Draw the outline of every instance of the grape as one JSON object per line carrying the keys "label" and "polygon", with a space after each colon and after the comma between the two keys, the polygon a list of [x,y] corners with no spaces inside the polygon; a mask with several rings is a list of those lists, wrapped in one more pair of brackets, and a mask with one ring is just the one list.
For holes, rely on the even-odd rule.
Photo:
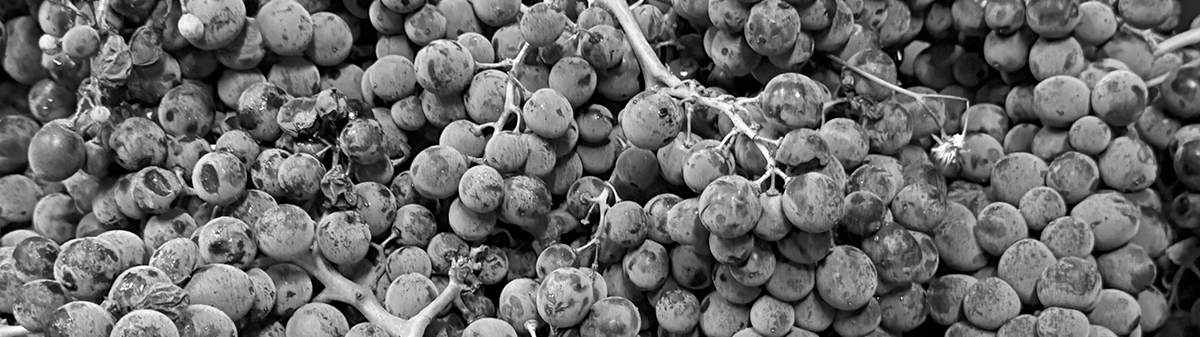
{"label": "grape", "polygon": [[462,0],[452,0],[450,1],[442,1],[437,3],[437,9],[446,16],[446,27],[445,38],[455,40],[460,36],[466,33],[477,33],[482,31],[479,20],[474,13],[472,6],[469,2]]}
{"label": "grape", "polygon": [[1113,333],[1128,334],[1139,324],[1139,318],[1141,314],[1141,310],[1136,299],[1128,293],[1119,290],[1111,289],[1106,289],[1101,291],[1098,299],[1095,305],[1087,315],[1089,321],[1098,326],[1102,327],[1109,330]]}
{"label": "grape", "polygon": [[[313,295],[313,287],[311,279],[306,272],[295,265],[284,263],[269,266],[265,271],[273,283],[276,290],[276,296],[274,300],[273,310],[275,314],[283,316],[291,315],[299,308],[309,301]],[[254,280],[251,279],[253,285]]]}
{"label": "grape", "polygon": [[288,321],[285,332],[287,336],[310,337],[327,337],[342,336],[349,332],[350,327],[346,317],[338,309],[331,305],[323,303],[309,303],[299,308]]}
{"label": "grape", "polygon": [[1040,241],[1044,243],[1054,255],[1054,257],[1059,258],[1070,256],[1085,258],[1091,254],[1094,246],[1094,234],[1091,228],[1076,218],[1068,216],[1064,216],[1051,221],[1040,234]]}
{"label": "grape", "polygon": [[311,15],[309,19],[312,31],[310,43],[305,51],[306,56],[319,66],[335,66],[345,60],[350,53],[353,40],[353,35],[348,24],[338,15],[327,12],[318,12]]}
{"label": "grape", "polygon": [[778,55],[792,50],[796,42],[795,37],[802,26],[800,16],[789,3],[779,0],[764,0],[753,5],[746,20],[745,36],[751,48],[756,52],[763,55]]}
{"label": "grape", "polygon": [[881,321],[881,310],[877,299],[871,299],[864,307],[850,311],[839,311],[835,314],[832,326],[834,331],[843,336],[864,336],[877,328]]}
{"label": "grape", "polygon": [[623,260],[623,264],[624,272],[639,289],[646,290],[651,290],[659,288],[668,277],[669,267],[668,253],[665,247],[658,243],[653,241],[648,240],[643,242],[641,246],[627,253]]}
{"label": "grape", "polygon": [[963,310],[967,319],[976,326],[985,329],[997,329],[1006,322],[1019,314],[1021,304],[1017,294],[1009,284],[999,278],[992,277],[982,279],[970,287],[963,300]]}
{"label": "grape", "polygon": [[342,211],[329,214],[322,217],[317,225],[317,244],[323,256],[332,263],[342,265],[348,265],[362,260],[366,255],[370,247],[371,231],[368,225],[357,211]]}
{"label": "grape", "polygon": [[[312,96],[317,93],[319,86],[320,74],[316,66],[310,62],[298,56],[284,57],[272,65],[267,75],[268,81],[282,88],[286,93],[290,95],[303,97]],[[284,113],[277,120],[282,127],[287,131],[287,126],[283,119]],[[286,103],[281,110],[288,111]],[[297,102],[313,102],[310,100],[301,100]]]}
{"label": "grape", "polygon": [[165,242],[154,251],[149,260],[149,265],[163,271],[170,279],[172,283],[179,284],[186,280],[201,263],[200,259],[199,250],[196,244],[188,238],[184,237],[169,240]]}
{"label": "grape", "polygon": [[[382,57],[365,70],[363,77],[363,90],[366,97],[377,97],[387,102],[393,102],[398,101],[416,93],[416,86],[417,82],[414,78],[416,71],[413,61],[408,58],[397,55],[389,55]],[[368,91],[374,95],[367,95]]]}
{"label": "grape", "polygon": [[62,305],[53,311],[48,318],[45,328],[45,335],[53,337],[79,336],[92,337],[100,337],[107,336],[112,329],[115,321],[112,315],[98,304],[85,301],[73,301]]}
{"label": "grape", "polygon": [[29,155],[28,162],[32,171],[38,178],[50,181],[60,181],[69,177],[83,167],[85,158],[83,140],[79,135],[59,123],[51,123],[44,126],[30,137],[28,151]]}
{"label": "grape", "polygon": [[[465,108],[470,119],[477,123],[487,123],[497,121],[504,109],[506,90],[509,80],[506,74],[498,70],[488,69],[475,74],[463,96]],[[519,100],[521,95],[517,94],[514,99]]]}
{"label": "grape", "polygon": [[[751,6],[735,0],[718,0],[714,1],[709,1],[707,5],[707,14],[714,27],[721,30],[734,33],[741,32],[744,28],[750,14]],[[760,13],[760,17],[763,14],[772,14],[770,13]]]}
{"label": "grape", "polygon": [[[543,222],[552,205],[551,195],[544,182],[537,178],[521,175],[506,178],[504,182],[504,198],[498,210],[501,218],[507,222],[520,226],[528,231],[534,226]],[[641,219],[622,219],[617,221],[631,221],[628,223],[616,222],[615,225],[626,226],[641,226],[645,223],[644,212]],[[615,222],[610,218],[609,223]],[[639,205],[636,211],[640,211]]]}
{"label": "grape", "polygon": [[682,175],[684,183],[694,192],[701,192],[713,181],[725,175],[732,174],[735,167],[732,154],[715,140],[706,140],[695,143],[683,156]]}
{"label": "grape", "polygon": [[57,259],[54,264],[54,278],[60,281],[73,297],[85,300],[96,299],[111,286],[113,280],[124,266],[121,264],[118,247],[106,240],[90,237],[73,239],[63,244]]}
{"label": "grape", "polygon": [[[244,30],[231,41],[226,47],[214,51],[216,60],[230,69],[247,70],[255,68],[264,58],[267,50],[261,28],[256,19],[252,17],[247,17],[244,26]],[[137,32],[147,32],[141,35],[135,31],[134,41],[135,45],[139,36],[144,36],[149,40],[163,38],[156,36],[151,29],[141,30]],[[148,53],[152,53],[151,59],[163,59],[161,51],[149,46]],[[138,53],[134,52],[136,66]]]}
{"label": "grape", "polygon": [[583,322],[590,310],[592,305],[600,300],[596,295],[593,283],[584,281],[590,280],[583,270],[576,268],[562,268],[553,271],[544,278],[536,293],[537,312],[551,327],[569,327]]}
{"label": "grape", "polygon": [[338,138],[338,146],[343,154],[347,155],[353,162],[365,165],[373,164],[386,157],[382,151],[382,144],[384,139],[384,134],[382,126],[376,119],[357,118],[350,121],[340,132]]}
{"label": "grape", "polygon": [[384,337],[389,336],[386,330],[384,330],[381,326],[368,322],[363,322],[355,325],[349,329],[345,336],[348,337]]}
{"label": "grape", "polygon": [[714,29],[710,29],[706,35],[711,32],[713,35],[711,46],[708,50],[709,55],[713,57],[713,61],[717,68],[728,71],[730,75],[744,75],[748,74],[762,62],[762,56],[758,54],[748,42],[744,34],[731,33]]}
{"label": "grape", "polygon": [[539,89],[533,93],[525,103],[522,113],[522,117],[529,130],[542,137],[550,139],[560,137],[565,134],[573,116],[570,102],[563,96],[553,89]]}
{"label": "grape", "polygon": [[37,203],[32,213],[33,229],[44,234],[55,242],[62,243],[74,237],[76,224],[83,216],[76,208],[73,201],[67,194],[55,193],[43,197]]}
{"label": "grape", "polygon": [[623,297],[612,296],[597,301],[591,306],[588,317],[583,321],[580,327],[580,333],[588,335],[621,336],[629,337],[637,336],[642,324],[638,309],[630,300]]}
{"label": "grape", "polygon": [[463,239],[451,233],[445,232],[435,234],[430,240],[427,245],[427,252],[430,257],[434,271],[440,273],[445,273],[450,267],[453,260],[467,255],[469,251],[469,247]]}
{"label": "grape", "polygon": [[32,85],[48,75],[47,70],[39,65],[41,51],[37,47],[38,40],[43,34],[35,18],[25,15],[8,19],[5,25],[6,36],[4,40],[6,53],[3,59],[3,69],[11,78],[24,85]]}
{"label": "grape", "polygon": [[1010,204],[1001,202],[996,202],[986,206],[978,213],[978,223],[974,228],[975,238],[984,251],[994,256],[999,256],[1011,245],[1018,240],[1028,236],[1028,225],[1018,209]]}
{"label": "grape", "polygon": [[711,336],[731,336],[738,331],[751,326],[751,308],[748,306],[729,302],[721,296],[715,293],[711,293],[704,298],[700,305],[701,310],[699,325],[700,330],[704,335]]}
{"label": "grape", "polygon": [[745,235],[734,237],[730,240],[714,234],[708,236],[708,245],[709,251],[712,251],[713,259],[723,264],[734,265],[744,264],[746,260],[750,258],[750,253],[754,247],[755,239],[754,235]]}
{"label": "grape", "polygon": [[1038,335],[1044,335],[1081,336],[1088,335],[1090,330],[1087,316],[1080,311],[1068,308],[1050,307],[1040,313],[1038,317],[1035,330]]}
{"label": "grape", "polygon": [[226,216],[213,219],[196,231],[193,236],[200,250],[202,259],[208,263],[218,263],[231,264],[237,266],[246,266],[254,260],[258,252],[258,248],[254,241],[255,234],[251,233],[251,228],[244,222],[238,219]]}
{"label": "grape", "polygon": [[459,43],[448,40],[437,40],[429,43],[418,52],[414,61],[417,83],[427,91],[439,95],[455,95],[466,89],[475,73],[475,63],[469,51]]}
{"label": "grape", "polygon": [[1134,244],[1124,246],[1096,257],[1096,263],[1106,287],[1120,290],[1130,293],[1138,293],[1148,288],[1153,282],[1157,275],[1157,269],[1145,249],[1140,246]]}
{"label": "grape", "polygon": [[16,269],[31,277],[47,279],[53,278],[53,272],[54,262],[57,258],[60,252],[60,247],[56,242],[45,237],[37,236],[32,236],[19,242],[12,251],[12,255]]}
{"label": "grape", "polygon": [[378,236],[388,230],[396,217],[399,206],[397,199],[389,188],[381,183],[373,182],[364,182],[354,185],[354,193],[356,200],[357,209],[364,221],[370,227],[371,236]]}
{"label": "grape", "polygon": [[[640,62],[631,48],[626,48],[617,65],[610,68],[598,70],[599,81],[596,90],[601,96],[609,100],[626,101],[638,94],[642,87],[638,77],[641,73]],[[546,69],[547,74],[550,69]]]}
{"label": "grape", "polygon": [[509,323],[514,329],[518,328],[524,331],[524,324],[528,321],[533,321],[540,324],[541,319],[537,311],[533,309],[536,307],[536,294],[538,290],[538,283],[532,279],[524,278],[519,278],[506,283],[500,294],[497,310],[497,317]]}
{"label": "grape", "polygon": [[181,336],[177,327],[168,316],[160,312],[148,309],[139,309],[131,312],[120,318],[112,327],[111,337],[133,337],[148,336],[177,337]]}
{"label": "grape", "polygon": [[495,318],[486,317],[476,320],[466,327],[462,332],[462,336],[467,337],[515,337],[519,336],[515,328],[506,322]]}
{"label": "grape", "polygon": [[110,242],[117,248],[118,259],[123,269],[139,265],[143,265],[147,262],[148,254],[142,244],[142,240],[135,234],[126,230],[114,229],[96,235],[97,238]]}
{"label": "grape", "polygon": [[1101,288],[1101,275],[1097,269],[1095,264],[1076,257],[1064,257],[1047,267],[1037,282],[1036,293],[1041,303],[1048,306],[1054,306],[1072,309],[1076,308],[1083,309],[1091,308],[1097,299]]}
{"label": "grape", "polygon": [[694,329],[700,320],[701,309],[699,301],[693,293],[687,290],[678,289],[665,292],[655,304],[655,316],[661,328],[665,329],[673,333],[685,333]]}
{"label": "grape", "polygon": [[448,198],[456,193],[459,182],[467,169],[466,158],[456,150],[445,146],[436,145],[423,150],[414,157],[410,171],[412,175],[413,187],[420,195],[427,198],[438,199]]}
{"label": "grape", "polygon": [[105,305],[111,305],[122,314],[135,309],[144,308],[147,300],[153,296],[150,290],[154,285],[159,284],[167,286],[174,286],[165,271],[152,266],[137,266],[126,270],[119,275],[113,283],[113,287],[109,290]]}
{"label": "grape", "polygon": [[93,27],[85,25],[76,25],[68,30],[62,37],[62,47],[64,52],[71,57],[81,59],[85,59],[90,57],[98,52],[100,45],[100,38],[98,33]]}
{"label": "grape", "polygon": [[437,234],[436,229],[437,223],[432,212],[427,208],[418,204],[409,204],[400,207],[396,212],[396,217],[392,224],[392,232],[399,244],[415,246],[425,246],[429,244],[431,239]]}
{"label": "grape", "polygon": [[53,311],[60,306],[74,300],[63,283],[48,279],[36,279],[22,285],[15,290],[17,296],[14,300],[12,312],[18,324],[31,332],[40,332],[51,322]]}
{"label": "grape", "polygon": [[[197,163],[192,174],[192,185],[202,187],[196,190],[198,196],[208,202],[219,204],[229,204],[235,201],[244,194],[247,176],[245,167],[241,160],[235,155],[227,152],[211,152],[202,156]],[[292,172],[289,170],[280,170],[280,172]],[[282,163],[280,167],[287,167]]]}
{"label": "grape", "polygon": [[534,4],[525,14],[520,17],[518,25],[520,34],[530,47],[543,47],[552,44],[565,29],[568,18],[559,10],[552,7],[548,2],[544,4]]}
{"label": "grape", "polygon": [[314,44],[316,24],[314,19],[304,7],[297,1],[282,1],[277,3],[267,2],[258,11],[255,20],[258,24],[265,46],[274,53],[283,56],[293,56],[302,55],[306,49],[318,48]]}
{"label": "grape", "polygon": [[686,120],[679,103],[665,93],[650,91],[646,91],[632,98],[623,111],[619,115],[620,123],[629,142],[638,147],[649,150],[656,150],[672,142],[680,132]]}
{"label": "grape", "polygon": [[1107,251],[1121,247],[1136,235],[1137,226],[1136,222],[1138,211],[1122,194],[1111,192],[1094,194],[1082,200],[1071,210],[1070,215],[1082,221],[1091,225],[1095,236],[1095,250],[1100,251]]}
{"label": "grape", "polygon": [[599,25],[588,29],[587,38],[580,41],[579,49],[582,53],[581,58],[598,69],[607,69],[617,67],[625,55],[630,52],[630,48],[625,39],[622,31],[609,25]]}
{"label": "grape", "polygon": [[185,288],[193,304],[203,304],[215,307],[236,321],[245,316],[251,309],[253,302],[245,300],[253,297],[251,278],[243,271],[230,265],[218,263],[214,263],[198,268]]}
{"label": "grape", "polygon": [[402,274],[393,279],[386,293],[384,304],[388,311],[394,315],[403,319],[408,319],[417,315],[419,311],[434,300],[438,294],[435,284],[427,277],[423,275],[415,273]]}
{"label": "grape", "polygon": [[822,298],[826,299],[831,306],[840,310],[854,310],[866,305],[867,301],[874,292],[877,278],[875,269],[867,255],[857,248],[843,245],[834,247],[821,265],[817,269],[817,282],[816,287]]}
{"label": "grape", "polygon": [[911,233],[893,222],[884,222],[878,231],[865,238],[862,244],[862,249],[874,262],[881,280],[894,284],[901,284],[912,281],[922,260],[920,245]]}
{"label": "grape", "polygon": [[[246,19],[246,6],[243,2],[228,0],[207,0],[203,1],[189,2],[185,4],[186,12],[181,18],[178,27],[179,31],[184,38],[193,45],[203,50],[216,50],[224,47],[233,41],[242,32]],[[192,31],[191,25],[197,25],[198,31]]]}
{"label": "grape", "polygon": [[560,243],[556,243],[545,248],[538,256],[536,264],[536,269],[538,278],[543,279],[553,271],[563,268],[577,267],[577,253],[574,248],[568,245]]}

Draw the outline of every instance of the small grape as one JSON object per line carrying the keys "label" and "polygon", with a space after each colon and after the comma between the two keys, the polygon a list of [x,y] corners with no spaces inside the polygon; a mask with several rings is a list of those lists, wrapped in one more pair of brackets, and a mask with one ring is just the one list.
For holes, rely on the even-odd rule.
{"label": "small grape", "polygon": [[295,265],[287,263],[283,263],[269,266],[265,271],[273,282],[276,289],[276,293],[275,304],[273,308],[274,313],[281,316],[291,316],[300,308],[308,303],[313,296],[313,286],[311,278],[304,270]]}
{"label": "small grape", "polygon": [[487,238],[495,228],[497,218],[495,213],[489,212],[484,213],[478,212],[465,205],[461,198],[458,198],[453,201],[448,212],[448,222],[454,233],[465,240],[473,242],[478,242]]}
{"label": "small grape", "polygon": [[566,98],[569,102],[571,107],[579,107],[592,97],[597,85],[597,74],[593,66],[581,57],[570,56],[559,59],[552,67],[549,76],[549,84],[552,89]]}
{"label": "small grape", "polygon": [[351,51],[354,38],[349,25],[338,15],[328,12],[317,12],[312,14],[310,18],[312,29],[311,41],[304,52],[306,56],[319,66],[336,66],[347,58]]}
{"label": "small grape", "polygon": [[665,247],[658,243],[653,241],[648,240],[643,242],[641,246],[625,255],[623,262],[623,266],[625,273],[638,288],[645,290],[651,290],[659,288],[666,280],[668,276],[669,267],[668,262],[668,253]]}
{"label": "small grape", "polygon": [[437,223],[432,212],[427,208],[418,204],[409,204],[400,207],[396,212],[396,217],[392,224],[392,233],[397,239],[397,243],[404,245],[419,246],[425,246],[429,244],[431,238],[435,236]]}

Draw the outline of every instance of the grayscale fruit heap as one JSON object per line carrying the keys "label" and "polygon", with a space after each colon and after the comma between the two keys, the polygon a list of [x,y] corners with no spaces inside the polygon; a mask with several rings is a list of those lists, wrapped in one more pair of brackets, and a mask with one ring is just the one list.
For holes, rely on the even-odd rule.
{"label": "grayscale fruit heap", "polygon": [[702,336],[833,337],[1184,337],[1200,335],[1200,24],[1200,0],[721,0],[431,0],[0,0],[0,42],[0,337],[566,337]]}

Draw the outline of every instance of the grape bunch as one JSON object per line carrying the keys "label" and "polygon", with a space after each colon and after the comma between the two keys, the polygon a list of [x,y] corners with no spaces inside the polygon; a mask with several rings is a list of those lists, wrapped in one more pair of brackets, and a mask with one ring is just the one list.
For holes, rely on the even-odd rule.
{"label": "grape bunch", "polygon": [[1200,95],[1200,20],[1188,0],[595,0],[343,0],[26,0],[0,3],[2,66],[0,109],[0,311],[2,336],[500,337],[535,336],[885,337],[907,335],[980,336],[1191,336],[1200,331],[1200,216]]}

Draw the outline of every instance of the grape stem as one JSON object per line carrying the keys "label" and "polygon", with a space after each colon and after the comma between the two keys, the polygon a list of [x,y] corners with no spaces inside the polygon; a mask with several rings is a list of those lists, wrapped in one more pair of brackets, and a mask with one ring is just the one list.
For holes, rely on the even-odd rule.
{"label": "grape stem", "polygon": [[372,291],[344,277],[326,260],[320,257],[315,245],[310,253],[283,259],[281,261],[294,264],[303,269],[324,285],[325,290],[313,299],[320,302],[336,301],[350,304],[363,314],[367,320],[381,327],[392,336],[407,337],[421,337],[433,318],[451,304],[466,287],[459,277],[457,268],[451,268],[450,282],[434,301],[421,310],[417,315],[410,319],[402,319],[391,314],[379,303]]}
{"label": "grape stem", "polygon": [[33,333],[21,325],[8,325],[6,326],[0,326],[0,337],[16,337],[25,336]]}
{"label": "grape stem", "polygon": [[1161,56],[1192,45],[1200,44],[1200,28],[1195,28],[1178,34],[1158,43],[1155,47],[1154,54],[1155,57]]}
{"label": "grape stem", "polygon": [[[1173,72],[1166,72],[1168,73],[1156,77],[1146,81],[1147,87],[1154,87],[1164,84]],[[1200,66],[1200,59],[1196,59],[1183,64],[1178,69]],[[1200,37],[1200,34],[1196,35]]]}
{"label": "grape stem", "polygon": [[520,50],[514,59],[512,59],[513,63],[507,74],[506,91],[504,106],[501,114],[495,122],[487,123],[479,126],[480,130],[490,126],[493,130],[492,137],[495,137],[504,127],[509,116],[516,112],[519,116],[519,109],[516,102],[516,92],[519,81],[515,76],[515,71],[522,63],[529,51],[530,47],[527,43],[522,43]]}

